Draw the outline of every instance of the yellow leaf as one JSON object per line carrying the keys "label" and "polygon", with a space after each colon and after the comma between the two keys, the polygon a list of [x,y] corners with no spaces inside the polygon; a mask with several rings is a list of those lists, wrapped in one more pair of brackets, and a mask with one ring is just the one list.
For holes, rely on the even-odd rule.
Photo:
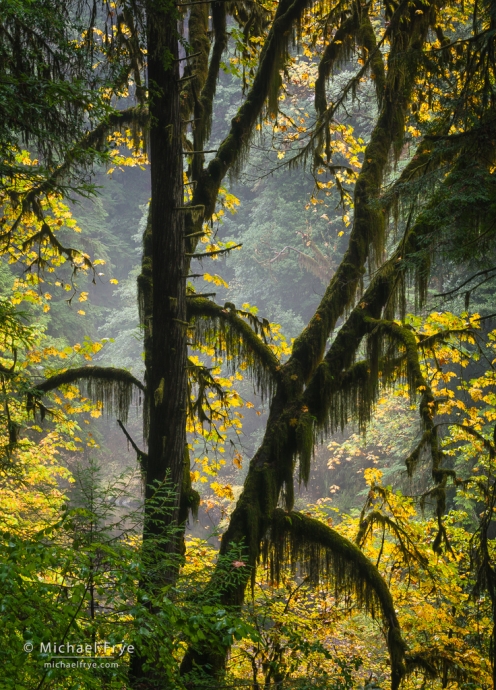
{"label": "yellow leaf", "polygon": [[210,485],[216,495],[221,498],[225,498],[229,500],[234,500],[234,496],[231,485],[227,484],[223,485],[217,482],[212,482]]}

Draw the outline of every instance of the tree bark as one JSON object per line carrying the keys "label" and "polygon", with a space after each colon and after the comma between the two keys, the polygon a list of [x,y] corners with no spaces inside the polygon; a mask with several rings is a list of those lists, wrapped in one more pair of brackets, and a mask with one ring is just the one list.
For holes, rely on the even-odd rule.
{"label": "tree bark", "polygon": [[[182,125],[180,114],[177,12],[173,4],[159,0],[150,0],[147,4],[147,33],[149,112],[150,117],[149,154],[151,174],[151,197],[148,222],[143,243],[142,273],[139,279],[141,316],[145,329],[145,379],[147,394],[147,431],[148,452],[146,473],[144,537],[145,571],[146,567],[147,540],[157,540],[161,554],[177,554],[181,547],[180,534],[171,537],[171,529],[179,519],[180,494],[183,482],[186,429],[187,363],[184,216],[181,210],[184,204],[183,195]],[[143,669],[143,658],[138,654],[133,657],[130,676],[135,688],[155,687],[160,678],[159,669]],[[172,560],[170,568],[160,569],[162,582],[157,582],[156,570],[149,579],[144,571],[142,587],[155,589],[174,579],[177,569]],[[174,488],[174,501],[160,508],[149,500],[163,487]]]}
{"label": "tree bark", "polygon": [[[180,209],[183,205],[183,183],[182,142],[179,100],[178,36],[174,6],[157,0],[150,0],[147,10],[148,83],[149,92],[150,130],[149,152],[151,171],[150,233],[151,267],[151,337],[147,343],[151,351],[147,353],[146,383],[149,394],[148,467],[146,479],[146,497],[152,496],[154,482],[162,483],[167,477],[176,488],[181,487],[186,436],[186,360],[187,356],[186,327],[184,219]],[[173,516],[163,518],[166,522],[177,519],[178,495]],[[157,529],[149,525],[153,532]]]}

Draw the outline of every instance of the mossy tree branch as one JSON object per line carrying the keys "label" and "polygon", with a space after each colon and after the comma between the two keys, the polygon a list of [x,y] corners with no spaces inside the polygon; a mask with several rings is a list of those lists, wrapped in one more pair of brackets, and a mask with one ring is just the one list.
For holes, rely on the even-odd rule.
{"label": "mossy tree branch", "polygon": [[[187,301],[187,309],[188,317],[194,321],[193,330],[193,336],[194,342],[201,344],[205,342],[209,334],[216,331],[221,340],[220,349],[225,351],[228,357],[228,364],[234,368],[238,362],[245,361],[253,375],[256,385],[263,394],[269,394],[273,388],[279,376],[280,364],[278,359],[267,343],[266,338],[270,331],[267,323],[261,322],[248,313],[240,312],[229,302],[223,308],[207,298],[193,297]],[[247,318],[243,318],[243,314],[247,317],[251,317],[251,325]]]}
{"label": "mossy tree branch", "polygon": [[416,15],[412,9],[407,29],[393,33],[383,106],[364,155],[365,159],[355,187],[354,202],[354,220],[347,250],[342,261],[329,285],[315,314],[304,331],[295,341],[291,358],[285,366],[292,371],[306,383],[321,360],[327,339],[338,319],[353,300],[364,273],[364,267],[372,248],[376,262],[380,263],[383,250],[385,223],[383,210],[374,201],[378,197],[391,150],[396,149],[403,138],[405,117],[414,81],[415,71],[410,68],[411,73],[406,82],[402,71],[397,63],[412,58],[421,48],[429,27],[429,9],[423,15]]}
{"label": "mossy tree branch", "polygon": [[323,53],[318,68],[318,76],[315,82],[315,107],[318,114],[323,115],[327,108],[327,101],[325,88],[326,82],[330,76],[335,66],[337,66],[342,59],[346,59],[351,51],[352,47],[351,39],[352,39],[359,26],[359,17],[354,4],[354,10],[349,16],[344,15],[338,28]]}
{"label": "mossy tree branch", "polygon": [[406,645],[403,639],[393,600],[388,586],[377,568],[362,552],[357,546],[333,529],[319,521],[294,511],[288,513],[277,508],[273,513],[270,528],[270,534],[265,544],[264,559],[270,563],[271,579],[279,580],[282,566],[288,563],[294,567],[297,561],[314,582],[318,582],[323,576],[329,578],[334,586],[336,598],[340,595],[352,595],[373,617],[380,610],[387,629],[387,642],[391,663],[391,689],[397,690],[406,671],[405,660]]}
{"label": "mossy tree branch", "polygon": [[201,109],[200,120],[195,127],[198,138],[198,145],[199,149],[203,149],[204,144],[210,135],[213,109],[213,102],[215,95],[217,82],[221,65],[222,56],[227,46],[228,40],[226,14],[226,6],[224,2],[212,2],[211,6],[212,26],[215,38],[206,79],[202,89],[200,99]]}
{"label": "mossy tree branch", "polygon": [[[214,210],[221,183],[228,172],[235,170],[241,164],[249,143],[253,129],[261,113],[282,65],[291,31],[308,5],[310,0],[282,0],[278,5],[275,17],[261,52],[258,68],[252,85],[244,102],[231,122],[230,130],[219,147],[216,155],[197,178],[191,206],[201,205],[205,207],[204,219],[210,218]],[[187,222],[187,230],[188,234],[195,230],[197,222],[190,218]]]}
{"label": "mossy tree branch", "polygon": [[125,422],[135,389],[145,394],[145,386],[129,372],[125,370],[111,367],[87,366],[83,367],[70,369],[52,376],[37,384],[35,388],[27,395],[27,410],[34,412],[38,405],[37,401],[41,395],[70,384],[81,383],[85,384],[87,396],[95,401],[103,404],[109,414],[114,410]]}

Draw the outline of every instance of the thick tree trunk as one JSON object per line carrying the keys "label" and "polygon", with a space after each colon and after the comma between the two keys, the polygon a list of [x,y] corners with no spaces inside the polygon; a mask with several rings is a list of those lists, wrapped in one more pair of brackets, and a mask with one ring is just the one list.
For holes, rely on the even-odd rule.
{"label": "thick tree trunk", "polygon": [[[186,367],[187,353],[186,322],[184,220],[182,143],[178,80],[179,76],[177,16],[175,6],[161,0],[150,0],[147,4],[147,36],[150,127],[149,150],[151,173],[151,198],[148,223],[143,240],[142,272],[139,281],[141,319],[145,329],[145,373],[147,397],[148,451],[146,470],[146,499],[144,535],[145,572],[147,555],[147,539],[153,539],[155,552],[178,554],[181,544],[180,536],[170,537],[170,526],[177,525],[186,445],[186,400],[187,390]],[[156,682],[160,681],[159,672],[152,669],[144,671],[142,658],[138,655],[133,658],[131,677],[135,687],[156,687]],[[175,578],[177,568],[173,564],[168,568],[154,569],[153,582],[144,572],[143,587],[154,589]],[[161,488],[171,484],[175,491],[174,503],[161,509],[148,500]],[[159,548],[154,544],[157,538],[161,539]],[[164,582],[157,582],[157,571]]]}
{"label": "thick tree trunk", "polygon": [[[147,22],[148,52],[148,79],[151,127],[149,149],[151,172],[150,235],[148,239],[153,259],[151,263],[151,336],[147,341],[149,350],[146,354],[149,426],[148,437],[148,463],[146,475],[146,496],[151,497],[154,483],[161,482],[168,477],[177,490],[181,488],[186,437],[186,359],[187,355],[186,324],[184,222],[181,208],[183,204],[183,186],[182,145],[178,82],[179,74],[177,58],[178,37],[174,7],[157,0],[149,3]],[[169,521],[178,519],[176,514],[163,519]],[[180,501],[177,494],[176,511]],[[148,525],[153,532],[158,528]]]}

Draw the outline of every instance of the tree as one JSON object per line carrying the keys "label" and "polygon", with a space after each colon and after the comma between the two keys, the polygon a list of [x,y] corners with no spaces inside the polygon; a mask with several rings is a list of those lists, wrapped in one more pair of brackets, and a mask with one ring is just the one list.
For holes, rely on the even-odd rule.
{"label": "tree", "polygon": [[[185,519],[187,508],[195,498],[189,485],[185,457],[189,370],[198,389],[198,404],[188,406],[192,414],[202,414],[206,392],[216,384],[202,367],[191,367],[187,359],[188,337],[198,347],[212,342],[234,363],[245,361],[260,391],[272,393],[269,420],[262,445],[252,459],[243,490],[221,543],[221,556],[240,543],[246,550],[241,578],[223,594],[224,604],[240,607],[251,575],[257,565],[263,540],[269,536],[276,566],[287,557],[286,544],[303,557],[312,544],[319,557],[330,559],[337,588],[352,591],[367,608],[381,610],[388,632],[392,689],[398,687],[407,670],[421,663],[417,657],[408,659],[390,592],[378,570],[355,545],[332,529],[293,511],[295,467],[300,481],[307,482],[316,433],[342,426],[354,415],[365,425],[381,386],[403,375],[418,403],[424,434],[408,460],[410,468],[425,445],[431,454],[438,533],[433,545],[437,551],[448,542],[443,520],[447,484],[455,475],[444,464],[435,417],[436,400],[419,363],[419,350],[429,345],[394,315],[404,316],[408,277],[414,278],[420,301],[425,300],[431,259],[436,253],[436,231],[442,227],[444,261],[457,259],[459,217],[472,242],[489,241],[493,236],[494,191],[492,154],[486,155],[494,141],[493,92],[490,75],[494,65],[494,9],[489,1],[451,14],[442,0],[375,4],[341,3],[336,7],[284,0],[275,6],[211,4],[213,41],[211,46],[207,3],[190,5],[187,42],[176,29],[181,10],[171,3],[156,0],[145,3],[123,3],[91,17],[88,27],[102,31],[111,46],[124,46],[117,59],[121,67],[111,89],[116,94],[132,73],[139,107],[108,115],[75,146],[76,153],[97,150],[101,135],[117,123],[148,130],[152,188],[149,221],[144,235],[142,271],[138,281],[144,336],[146,376],[144,386],[121,370],[82,369],[65,371],[37,386],[30,397],[33,409],[41,406],[40,395],[75,380],[87,381],[97,398],[115,402],[124,413],[133,387],[144,391],[148,423],[146,429],[147,453],[135,447],[145,466],[147,488],[168,478],[184,492],[174,511],[163,515],[163,525]],[[318,60],[315,84],[315,123],[306,126],[306,141],[296,124],[284,141],[299,142],[290,163],[314,166],[318,190],[335,185],[345,206],[354,210],[347,248],[312,319],[295,341],[288,361],[280,361],[267,343],[268,326],[227,304],[223,307],[185,287],[192,260],[217,255],[229,248],[217,245],[205,253],[197,251],[197,241],[207,233],[204,223],[212,219],[223,179],[240,170],[261,117],[277,126],[282,108],[278,99],[290,58],[289,39],[301,31]],[[244,31],[237,34],[246,96],[210,162],[204,163],[214,110],[215,87],[228,43],[227,10]],[[338,119],[367,77],[374,83],[378,111],[361,161],[348,165],[337,144],[343,130]],[[221,671],[228,648],[211,650],[200,641],[189,649],[183,661],[183,674],[199,666],[214,674]],[[345,60],[351,62],[355,71],[329,102],[325,85]],[[410,129],[417,148],[395,179],[389,167],[404,154],[405,135]],[[485,205],[474,210],[462,185],[469,174],[484,192]],[[69,152],[53,173],[65,175],[80,158]],[[386,221],[388,213],[396,218],[400,241],[393,248]],[[58,246],[45,226],[33,241]],[[188,158],[187,182],[194,187],[189,200],[184,192],[183,155]],[[148,94],[144,95],[139,74],[146,61]],[[114,55],[103,40],[98,48],[111,65]],[[330,344],[329,337],[343,317],[344,322]],[[110,16],[114,32],[101,29]],[[194,125],[186,137],[183,128],[191,119]],[[367,263],[373,269],[364,287]],[[143,672],[152,683],[154,671]],[[179,551],[180,540],[168,546]]]}

